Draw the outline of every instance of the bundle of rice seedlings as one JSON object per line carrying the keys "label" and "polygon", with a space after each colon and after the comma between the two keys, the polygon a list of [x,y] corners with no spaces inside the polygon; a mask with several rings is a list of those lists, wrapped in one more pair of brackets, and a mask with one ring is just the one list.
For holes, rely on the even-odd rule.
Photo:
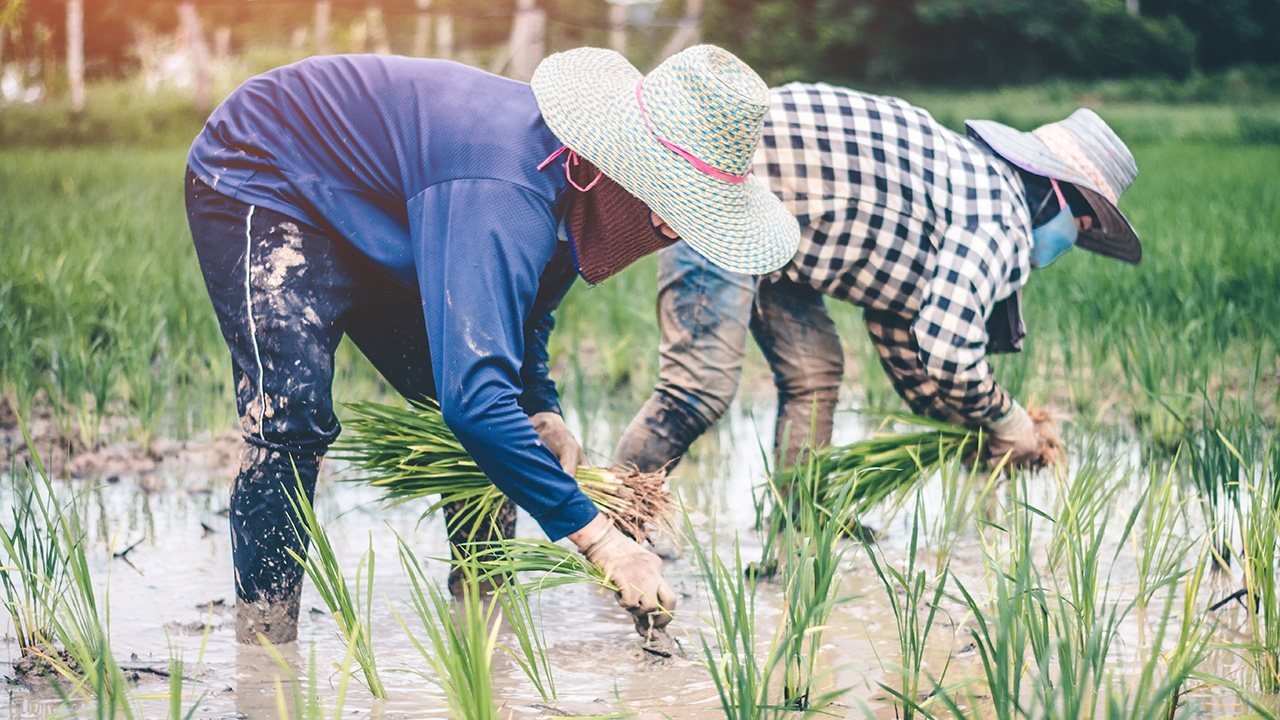
{"label": "bundle of rice seedlings", "polygon": [[[435,402],[415,403],[409,409],[370,402],[359,402],[348,405],[355,417],[347,422],[347,438],[337,446],[337,454],[369,473],[355,480],[381,488],[387,501],[397,504],[428,497],[439,496],[423,514],[424,518],[451,503],[462,502],[466,508],[455,516],[455,522],[464,527],[483,517],[494,517],[505,498],[476,465],[444,421]],[[585,467],[578,470],[575,477],[585,494],[624,532],[641,542],[649,538],[651,529],[670,533],[672,508],[663,473],[641,473],[614,468]]]}
{"label": "bundle of rice seedlings", "polygon": [[[827,489],[825,497],[833,497],[836,490],[852,485],[856,511],[865,511],[890,497],[899,495],[915,486],[921,478],[931,473],[949,459],[983,454],[987,440],[983,432],[908,413],[884,412],[885,424],[895,422],[922,427],[923,431],[904,433],[877,433],[873,437],[848,445],[819,450],[818,459]],[[1034,469],[1061,462],[1063,454],[1060,442],[1055,434],[1052,418],[1046,410],[1035,408],[1028,411],[1033,420],[1040,445],[1039,456],[1030,464]],[[784,471],[782,478],[792,478],[794,471]],[[998,466],[1001,458],[990,458]]]}
{"label": "bundle of rice seedlings", "polygon": [[854,512],[862,512],[892,496],[900,494],[915,485],[923,476],[937,468],[944,460],[978,451],[985,440],[980,432],[925,417],[903,413],[884,413],[885,422],[898,422],[928,428],[919,432],[903,433],[880,433],[853,444],[822,449],[818,452],[819,474],[825,481],[824,497],[833,497],[842,489],[852,486]]}

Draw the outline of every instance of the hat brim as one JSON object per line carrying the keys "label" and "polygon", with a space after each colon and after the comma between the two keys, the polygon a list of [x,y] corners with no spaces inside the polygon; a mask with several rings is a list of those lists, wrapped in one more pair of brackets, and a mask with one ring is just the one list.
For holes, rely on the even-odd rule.
{"label": "hat brim", "polygon": [[1100,194],[1088,188],[1077,186],[1077,189],[1089,204],[1099,222],[1099,227],[1079,232],[1075,245],[1087,250],[1132,264],[1140,263],[1143,253],[1141,244],[1132,226],[1117,207]]}
{"label": "hat brim", "polygon": [[1142,248],[1135,230],[1116,205],[1100,193],[1086,177],[1055,155],[1034,133],[1024,132],[998,122],[986,120],[968,120],[966,125],[972,135],[977,136],[1006,161],[1030,173],[1070,183],[1080,191],[1099,220],[1099,227],[1079,233],[1076,244],[1080,247],[1102,255],[1133,264],[1139,263],[1142,257]]}
{"label": "hat brim", "polygon": [[792,259],[799,241],[798,222],[755,175],[738,184],[712,178],[657,142],[643,122],[636,99],[636,84],[643,75],[618,53],[596,48],[582,48],[549,56],[538,67],[531,84],[546,124],[562,143],[585,158],[655,212],[695,250],[723,269],[748,274],[766,274],[783,266]]}

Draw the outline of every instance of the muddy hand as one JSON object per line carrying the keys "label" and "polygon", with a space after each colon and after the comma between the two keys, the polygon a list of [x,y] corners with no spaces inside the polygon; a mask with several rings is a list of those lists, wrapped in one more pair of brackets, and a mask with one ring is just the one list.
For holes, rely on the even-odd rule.
{"label": "muddy hand", "polygon": [[1027,411],[1015,400],[1005,416],[987,426],[990,436],[988,451],[992,463],[999,463],[1007,454],[1009,467],[1023,467],[1031,464],[1039,455],[1039,441],[1036,436],[1034,424]]}
{"label": "muddy hand", "polygon": [[662,561],[657,555],[647,550],[609,523],[605,532],[580,551],[587,559],[601,569],[618,589],[617,594],[619,605],[633,615],[637,632],[648,638],[652,631],[663,628],[670,622],[676,603],[675,595],[662,577]]}
{"label": "muddy hand", "polygon": [[534,414],[530,419],[541,440],[557,457],[566,473],[573,477],[579,467],[586,467],[590,464],[583,450],[559,413],[547,411]]}

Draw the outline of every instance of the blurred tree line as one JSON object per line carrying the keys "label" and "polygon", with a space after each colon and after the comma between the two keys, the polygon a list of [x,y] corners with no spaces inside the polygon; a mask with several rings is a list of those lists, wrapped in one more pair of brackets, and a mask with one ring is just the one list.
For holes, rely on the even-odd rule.
{"label": "blurred tree line", "polygon": [[[1242,64],[1273,65],[1280,62],[1280,0],[703,0],[702,38],[737,52],[772,83],[798,79],[840,82],[993,85],[1048,79],[1141,76],[1185,77],[1194,71],[1212,72]],[[178,0],[85,0],[85,67],[89,78],[127,75],[138,68],[134,49],[140,32],[175,32]],[[315,3],[308,0],[195,0],[205,27],[232,27],[233,52],[264,45],[287,43],[288,30],[307,23]],[[57,62],[65,45],[64,0],[0,0],[0,19],[11,13],[8,30],[0,34],[0,60],[39,60],[49,67]],[[606,44],[608,7],[605,0],[537,0],[547,13],[551,51],[574,44]],[[516,0],[430,0],[431,13],[449,13],[459,19],[460,44],[499,44],[506,36]],[[410,23],[395,20],[419,12],[418,0],[332,0],[336,24],[377,4],[386,15],[392,32]],[[681,15],[686,0],[655,0],[648,16],[660,21]]]}
{"label": "blurred tree line", "polygon": [[1243,64],[1271,65],[1280,62],[1280,0],[1118,0],[712,0],[703,21],[705,39],[734,50],[773,83],[802,79],[847,82],[993,85],[1030,82],[1050,78],[1092,78],[1138,76],[1184,77],[1194,71],[1212,72]]}

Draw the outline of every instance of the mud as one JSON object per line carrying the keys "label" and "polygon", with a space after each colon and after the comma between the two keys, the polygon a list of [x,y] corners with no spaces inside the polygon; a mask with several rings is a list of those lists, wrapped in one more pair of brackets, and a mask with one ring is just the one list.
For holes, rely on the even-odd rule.
{"label": "mud", "polygon": [[[191,679],[185,704],[197,703],[195,718],[277,719],[276,683],[289,681],[266,649],[238,643],[226,498],[239,460],[239,437],[232,434],[200,443],[163,443],[149,470],[119,471],[116,482],[72,481],[67,487],[93,487],[87,506],[91,564],[102,601],[110,604],[112,642],[120,661],[132,668],[166,668],[171,653],[180,655]],[[630,712],[642,720],[722,718],[713,681],[697,660],[708,629],[709,600],[688,557],[672,546],[663,570],[679,599],[679,611],[666,640],[645,646],[611,595],[580,586],[559,587],[542,593],[534,610],[545,636],[559,694],[552,702],[542,700],[511,658],[500,652],[494,658],[494,685],[503,718],[588,717]],[[447,536],[442,518],[418,519],[426,503],[381,508],[376,489],[338,481],[346,468],[328,462],[321,475],[315,504],[349,579],[361,557],[371,549],[377,559],[372,607],[373,645],[390,699],[378,702],[353,681],[343,717],[449,718],[442,693],[419,673],[427,668],[399,621],[421,637],[424,629],[408,608],[409,582],[396,562],[397,535],[410,544],[433,580],[447,582],[447,557]],[[704,540],[715,528],[722,544],[739,535],[745,562],[760,557],[759,539],[749,530],[756,516],[750,493],[763,474],[762,447],[770,447],[773,418],[765,408],[734,405],[674,473],[671,487],[691,510],[691,520]],[[896,682],[897,628],[882,588],[861,548],[855,548],[841,592],[857,599],[834,610],[824,636],[822,666],[836,669],[825,681],[852,688],[834,715],[894,719],[895,709],[879,682]],[[306,678],[313,651],[321,698],[331,703],[338,685],[332,666],[346,655],[331,617],[308,581],[300,599],[299,641],[278,646],[296,676]],[[929,643],[931,669],[948,665],[948,678],[974,677],[982,663],[967,634],[972,619],[960,604],[947,599]],[[592,458],[605,457],[632,410],[568,408],[570,427],[586,439]],[[0,718],[45,718],[59,707],[57,695],[15,685],[0,703]],[[912,509],[865,518],[879,532],[879,549],[892,564],[904,561]],[[950,560],[952,570],[969,587],[983,587],[982,548],[971,526],[957,536]],[[767,644],[784,610],[779,586],[765,581],[757,594],[758,635]],[[1149,642],[1161,610],[1153,607],[1150,618],[1136,616],[1124,627],[1123,653],[1134,653]],[[1187,701],[1201,717],[1228,716],[1242,711],[1232,697],[1190,695]],[[860,416],[843,411],[837,415],[835,443],[848,443],[865,435]],[[1248,682],[1239,658],[1219,652],[1205,670]],[[137,671],[137,696],[167,693],[168,679],[150,672]],[[944,509],[941,489],[931,482],[921,495],[929,523]],[[18,649],[11,640],[0,673],[16,678]],[[1032,502],[1051,507],[1052,481],[1038,482]],[[1117,593],[1132,592],[1136,579],[1123,570],[1111,580]],[[164,717],[164,701],[144,698],[144,717]],[[1225,626],[1240,626],[1239,607],[1229,604],[1222,614]],[[521,512],[521,535],[535,536],[537,524]],[[1236,588],[1224,581],[1209,594],[1223,598]],[[114,472],[107,452],[92,468]],[[1122,506],[1137,496],[1131,487],[1117,501]],[[920,561],[928,566],[943,559],[924,552]],[[504,630],[498,642],[510,646],[514,638]]]}

